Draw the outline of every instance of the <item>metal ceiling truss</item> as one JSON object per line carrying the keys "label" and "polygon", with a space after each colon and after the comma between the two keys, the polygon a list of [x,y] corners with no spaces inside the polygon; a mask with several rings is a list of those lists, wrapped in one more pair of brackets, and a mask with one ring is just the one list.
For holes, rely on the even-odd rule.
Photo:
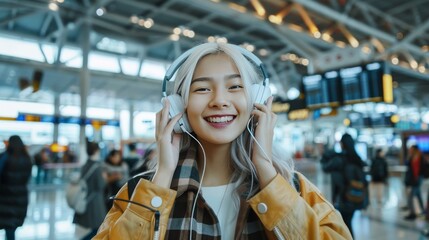
{"label": "metal ceiling truss", "polygon": [[[345,41],[341,44],[356,47],[369,46],[372,51],[371,57],[375,59],[388,59],[393,56],[399,56],[409,62],[409,66],[398,64],[395,68],[403,68],[402,72],[406,72],[421,79],[428,79],[427,74],[416,71],[414,61],[419,66],[428,66],[429,53],[416,44],[429,46],[429,19],[418,11],[417,6],[428,3],[429,0],[420,0],[408,1],[391,8],[387,11],[383,11],[364,0],[350,0],[343,2],[336,0],[323,1],[307,0],[235,0],[220,0],[216,2],[207,0],[177,0],[147,1],[128,0],[66,1],[59,11],[51,11],[47,8],[48,0],[31,1],[27,0],[0,0],[0,10],[9,9],[10,14],[0,22],[0,27],[7,25],[8,29],[3,28],[2,32],[29,37],[37,41],[46,62],[47,57],[42,49],[42,43],[55,43],[57,50],[54,62],[62,68],[67,68],[60,62],[63,45],[81,46],[82,38],[80,29],[87,24],[92,26],[92,34],[99,38],[108,37],[124,41],[136,47],[128,51],[125,55],[138,58],[140,63],[156,51],[165,60],[171,60],[198,42],[207,41],[208,36],[197,32],[193,40],[182,36],[177,42],[169,39],[178,23],[191,29],[206,28],[218,32],[220,36],[229,38],[237,44],[244,39],[258,49],[266,49],[270,54],[260,58],[268,64],[271,71],[275,70],[277,74],[272,74],[274,80],[283,83],[282,75],[298,76],[315,70],[312,65],[312,60],[320,54],[337,50],[342,46],[338,41]],[[36,34],[15,31],[17,21],[32,16],[42,16],[41,25]],[[148,30],[130,21],[131,16],[136,16],[155,19],[159,16],[171,16],[173,20],[163,19],[162,23],[157,22]],[[293,53],[309,60],[309,66],[297,65],[290,60],[286,61],[281,59],[282,54]],[[413,18],[415,23],[405,22],[397,17],[407,11],[415,12]],[[96,16],[95,11],[101,7],[105,10],[103,16]],[[96,48],[97,39],[91,39],[91,50]],[[184,11],[175,7],[186,6],[192,10]],[[398,39],[399,31],[404,37]],[[331,37],[334,32],[339,39]]]}

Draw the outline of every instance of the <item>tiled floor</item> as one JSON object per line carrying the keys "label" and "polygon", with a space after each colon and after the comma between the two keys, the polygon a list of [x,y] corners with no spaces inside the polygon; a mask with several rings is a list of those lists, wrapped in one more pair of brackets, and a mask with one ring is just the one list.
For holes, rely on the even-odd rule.
{"label": "tiled floor", "polygon": [[[87,230],[72,224],[73,212],[66,205],[64,194],[64,184],[58,184],[44,185],[31,185],[30,203],[26,220],[23,227],[17,228],[17,240],[33,240],[40,239],[71,240],[78,239],[85,234]],[[405,239],[409,240],[422,239],[428,239],[421,234],[421,231],[429,227],[428,223],[423,219],[419,219],[412,221],[405,221],[401,219],[407,214],[400,211],[400,206],[405,205],[405,201],[403,185],[400,177],[390,177],[388,187],[386,190],[386,199],[383,205],[372,203],[367,210],[356,213],[353,221],[353,225],[355,232],[355,239],[360,240],[364,240]],[[320,171],[317,165],[310,163],[298,164],[297,168],[316,184],[327,197],[330,197],[329,185],[330,177]],[[422,187],[424,194],[424,200],[426,200],[426,194],[429,187],[429,179]],[[4,231],[0,229],[0,239],[4,239]]]}

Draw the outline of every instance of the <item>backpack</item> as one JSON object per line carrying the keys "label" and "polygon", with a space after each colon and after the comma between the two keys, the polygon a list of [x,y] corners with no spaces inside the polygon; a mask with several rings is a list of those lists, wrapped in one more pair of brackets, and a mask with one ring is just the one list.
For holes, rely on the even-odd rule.
{"label": "backpack", "polygon": [[[362,168],[357,166],[353,164],[351,164],[346,167],[349,168],[348,174],[351,174],[351,176],[345,176],[346,181],[346,185],[344,191],[344,199],[347,203],[348,206],[356,210],[364,209],[368,206],[369,202],[369,195],[368,184],[365,177],[365,173]],[[345,174],[345,171],[342,172]]]}
{"label": "backpack", "polygon": [[427,158],[424,157],[426,156],[421,155],[421,168],[420,173],[421,171],[421,177],[422,175],[425,179],[428,178],[429,178],[429,162]]}
{"label": "backpack", "polygon": [[72,176],[69,183],[66,188],[66,200],[69,207],[73,209],[76,213],[81,214],[86,211],[87,204],[90,199],[88,195],[88,191],[87,180],[92,174],[98,166],[97,164],[94,164],[86,173],[82,178],[80,174]]}
{"label": "backpack", "polygon": [[373,179],[380,180],[385,179],[387,173],[385,172],[384,163],[383,161],[379,159],[380,160],[374,160],[374,162],[371,167],[371,175]]}

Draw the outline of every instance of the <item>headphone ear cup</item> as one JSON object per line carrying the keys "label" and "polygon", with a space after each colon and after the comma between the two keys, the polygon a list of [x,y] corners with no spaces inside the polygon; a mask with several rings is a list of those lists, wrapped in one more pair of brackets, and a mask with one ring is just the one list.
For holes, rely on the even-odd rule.
{"label": "headphone ear cup", "polygon": [[180,95],[176,94],[174,94],[166,97],[170,103],[169,116],[170,119],[177,115],[177,114],[181,113],[183,114],[182,116],[175,125],[174,128],[174,132],[178,133],[182,133],[183,132],[182,128],[185,128],[188,132],[192,132],[192,129],[190,128],[184,108],[184,104]]}
{"label": "headphone ear cup", "polygon": [[262,84],[254,84],[251,86],[250,93],[252,100],[252,104],[256,103],[261,104],[265,104],[266,100],[272,95],[270,90],[269,86],[265,86]]}

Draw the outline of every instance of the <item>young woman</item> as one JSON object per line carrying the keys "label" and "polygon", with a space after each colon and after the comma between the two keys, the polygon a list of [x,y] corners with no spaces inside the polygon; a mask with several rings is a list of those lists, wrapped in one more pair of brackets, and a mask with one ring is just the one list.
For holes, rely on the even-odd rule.
{"label": "young woman", "polygon": [[6,240],[15,240],[15,232],[18,227],[22,226],[26,217],[29,199],[29,193],[27,185],[31,177],[32,161],[22,140],[19,136],[13,134],[9,139],[6,151],[0,154],[0,229],[5,229]]}
{"label": "young woman", "polygon": [[175,123],[186,114],[178,114],[170,119],[169,112],[172,103],[165,100],[163,109],[157,113],[157,124],[156,133],[158,156],[157,170],[151,181],[140,179],[129,200],[127,187],[123,187],[117,195],[113,206],[100,228],[95,239],[244,239],[351,239],[351,235],[342,219],[329,202],[324,199],[318,189],[301,174],[297,174],[299,178],[300,193],[294,188],[293,179],[294,174],[291,162],[280,161],[272,155],[272,144],[276,115],[271,112],[272,97],[268,98],[266,105],[252,102],[250,94],[251,85],[261,83],[260,76],[253,65],[234,44],[206,43],[193,48],[189,56],[178,70],[175,82],[175,92],[181,96],[192,133],[186,131],[179,133],[173,131]]}

